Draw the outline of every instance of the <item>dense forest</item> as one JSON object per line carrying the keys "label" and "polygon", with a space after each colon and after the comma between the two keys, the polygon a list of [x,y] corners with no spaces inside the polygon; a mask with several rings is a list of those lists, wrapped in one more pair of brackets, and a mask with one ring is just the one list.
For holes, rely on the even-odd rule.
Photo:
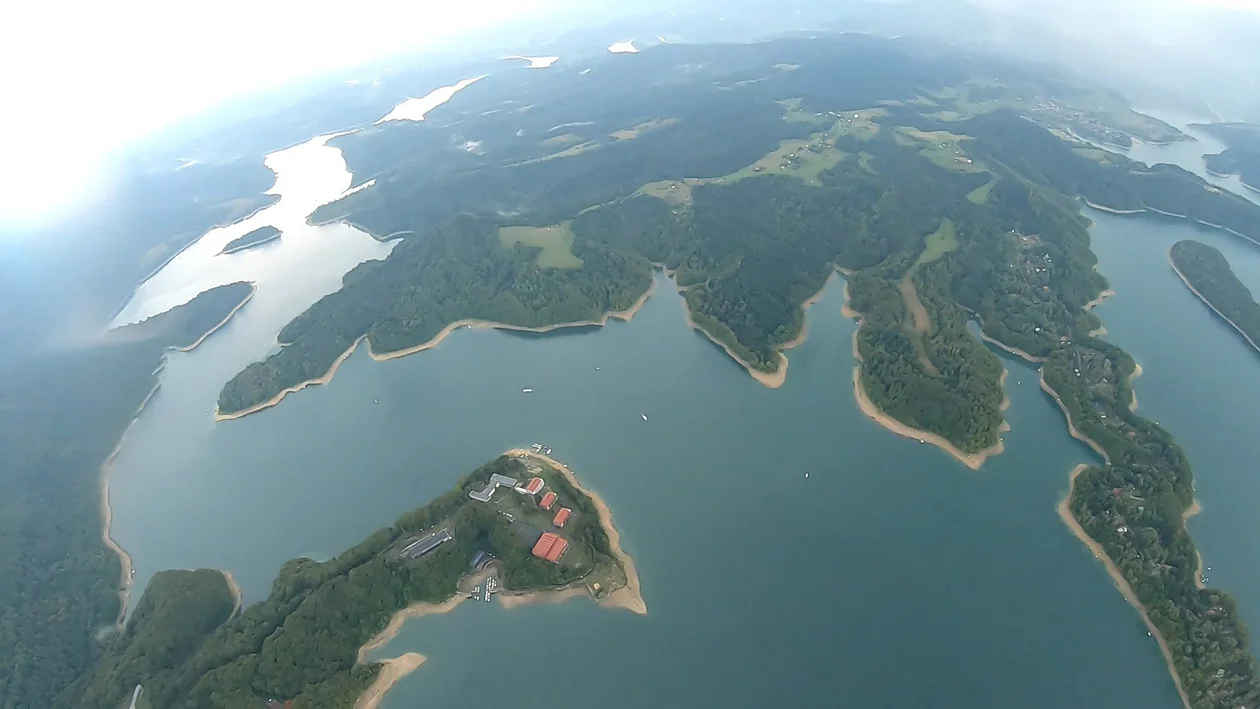
{"label": "dense forest", "polygon": [[1217,250],[1205,244],[1190,240],[1175,243],[1170,252],[1172,263],[1189,287],[1215,311],[1243,335],[1254,348],[1260,350],[1260,305],[1256,303],[1249,289],[1236,276],[1224,256]]}
{"label": "dense forest", "polygon": [[[115,709],[140,683],[151,706],[175,709],[238,709],[265,706],[269,699],[293,700],[294,709],[350,707],[374,678],[380,665],[358,663],[358,650],[385,627],[393,614],[414,603],[442,603],[456,594],[456,582],[470,571],[470,563],[479,550],[489,552],[501,562],[507,589],[525,590],[558,586],[579,579],[584,572],[568,564],[572,550],[557,565],[532,556],[525,539],[496,507],[469,500],[468,492],[482,488],[493,473],[524,479],[527,474],[520,460],[503,455],[462,478],[454,489],[406,515],[326,563],[298,558],[285,564],[266,599],[231,617],[232,601],[220,572],[166,572],[154,578],[123,633],[112,638],[95,670],[58,699],[57,707]],[[592,502],[557,474],[548,476],[563,502],[576,510],[565,530],[566,539],[612,564],[612,550]],[[402,556],[401,550],[409,540],[436,527],[449,530],[454,539],[415,561]]]}
{"label": "dense forest", "polygon": [[1226,144],[1227,148],[1220,153],[1203,155],[1208,170],[1219,175],[1239,175],[1243,183],[1254,188],[1260,188],[1260,125],[1245,123],[1214,123],[1195,126],[1214,136]]}
{"label": "dense forest", "polygon": [[1248,646],[1248,636],[1232,598],[1223,591],[1202,587],[1198,580],[1198,556],[1183,519],[1193,500],[1192,472],[1184,452],[1161,427],[1129,410],[1133,395],[1129,380],[1136,368],[1128,354],[1100,340],[1088,339],[1063,345],[1048,357],[1043,367],[1044,382],[1058,395],[1073,427],[1098,444],[1106,454],[1106,464],[1087,468],[1077,477],[1067,505],[1087,534],[1101,545],[1128,582],[1168,646],[1183,687],[1194,709],[1211,709],[1255,706],[1260,700],[1260,676]]}
{"label": "dense forest", "polygon": [[228,242],[223,248],[221,253],[230,254],[256,247],[280,238],[281,233],[276,227],[269,225],[264,225],[248,232]]}
{"label": "dense forest", "polygon": [[0,705],[6,709],[47,709],[57,695],[90,668],[99,653],[96,634],[111,627],[120,614],[120,561],[102,542],[101,469],[134,415],[155,387],[165,349],[190,346],[250,295],[251,285],[240,282],[205,292],[189,303],[135,325],[108,332],[95,343],[33,359],[5,371],[0,381],[0,645],[8,652],[0,667]]}

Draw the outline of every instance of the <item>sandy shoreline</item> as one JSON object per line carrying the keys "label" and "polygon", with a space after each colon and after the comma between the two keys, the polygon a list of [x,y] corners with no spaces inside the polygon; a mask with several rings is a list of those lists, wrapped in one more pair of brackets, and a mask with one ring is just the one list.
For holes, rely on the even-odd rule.
{"label": "sandy shoreline", "polygon": [[1146,608],[1138,599],[1131,586],[1114,563],[1098,543],[1087,534],[1076,519],[1070,508],[1070,502],[1078,476],[1090,466],[1080,463],[1071,472],[1068,493],[1058,505],[1057,510],[1062,521],[1068,528],[1093,554],[1104,566],[1107,573],[1126,601],[1137,610],[1152,637],[1156,639],[1178,693],[1186,709],[1190,709],[1190,701],[1183,687],[1170,650],[1164,639],[1152,621]]}
{"label": "sandy shoreline", "polygon": [[217,324],[205,333],[193,343],[185,347],[170,348],[180,352],[190,352],[207,340],[212,335],[227,324],[236,314],[240,310],[252,299],[257,292],[257,284],[250,282],[250,291],[246,297],[238,304]]}
{"label": "sandy shoreline", "polygon": [[[128,434],[149,402],[161,387],[158,381],[143,400],[116,445],[100,468],[99,474],[100,496],[100,513],[102,521],[102,540],[106,547],[119,556],[121,569],[119,588],[120,608],[115,624],[119,633],[123,630],[129,599],[133,570],[133,562],[130,554],[112,538],[112,507],[109,501],[109,472],[126,439]],[[161,365],[154,373],[156,377],[161,371]]]}
{"label": "sandy shoreline", "polygon": [[981,329],[980,334],[981,339],[1013,355],[1032,363],[1041,363],[1043,360],[1025,351],[1006,344],[994,338],[989,336]]}
{"label": "sandy shoreline", "polygon": [[221,568],[220,573],[222,574],[234,601],[234,607],[231,615],[234,616],[241,610],[243,602],[243,594],[231,571]]}
{"label": "sandy shoreline", "polygon": [[1169,260],[1170,264],[1176,274],[1187,288],[1218,316],[1235,330],[1258,352],[1260,352],[1260,346],[1245,332],[1236,324],[1219,310],[1193,286],[1184,274],[1179,269],[1173,261],[1170,249]]}
{"label": "sandy shoreline", "polygon": [[[999,428],[998,439],[994,444],[976,453],[969,454],[962,451],[942,436],[914,428],[890,416],[878,408],[870,398],[861,383],[861,360],[858,342],[858,336],[864,322],[863,316],[848,305],[848,292],[846,283],[845,296],[845,304],[842,309],[842,315],[859,320],[853,335],[853,354],[857,362],[853,374],[854,391],[857,405],[863,413],[893,433],[934,445],[948,453],[973,470],[978,470],[989,457],[1001,454],[1004,450],[1004,443],[1001,434],[1010,430],[1009,423],[1003,420]],[[1009,397],[1005,395],[998,409],[1004,412],[1009,406]],[[999,380],[999,387],[1003,388],[1008,371],[1004,368]]]}
{"label": "sandy shoreline", "polygon": [[1143,369],[1141,365],[1135,362],[1135,370],[1129,377],[1129,382],[1131,393],[1131,401],[1129,405],[1129,410],[1132,412],[1136,412],[1138,408],[1138,400],[1136,391],[1132,386],[1133,382],[1143,374]]}
{"label": "sandy shoreline", "polygon": [[1084,306],[1084,310],[1088,311],[1093,309],[1099,305],[1108,298],[1116,294],[1113,290],[1108,289],[1100,292],[1098,296],[1088,302]]}
{"label": "sandy shoreline", "polygon": [[[427,342],[405,349],[381,353],[372,351],[370,340],[368,344],[368,354],[374,361],[388,361],[437,347],[449,335],[462,327],[498,329],[542,333],[570,327],[603,326],[611,319],[629,321],[647,301],[655,286],[655,279],[649,287],[630,308],[620,311],[610,311],[598,320],[579,321],[538,327],[527,327],[476,319],[465,319],[450,323]],[[352,345],[334,361],[328,372],[317,378],[306,380],[283,390],[268,400],[239,411],[225,414],[216,407],[213,418],[217,422],[238,419],[279,404],[286,396],[311,386],[327,384],[332,380],[338,368],[368,336],[363,334]]]}
{"label": "sandy shoreline", "polygon": [[1147,209],[1129,210],[1121,210],[1096,204],[1083,197],[1082,196],[1082,201],[1091,208],[1108,213],[1120,215],[1132,215],[1145,213]]}
{"label": "sandy shoreline", "polygon": [[[581,485],[571,469],[551,457],[523,449],[510,449],[504,455],[536,459],[560,471],[577,490],[591,499],[597,508],[601,525],[607,532],[612,553],[622,565],[627,578],[627,585],[596,601],[600,606],[625,609],[641,615],[647,615],[646,604],[641,595],[640,582],[633,559],[621,548],[619,532],[613,523],[611,511],[599,495]],[[358,649],[356,660],[357,664],[364,664],[369,653],[382,647],[394,638],[408,620],[429,615],[448,613],[467,599],[463,594],[458,593],[442,603],[421,602],[395,612],[385,627]],[[398,681],[419,667],[425,660],[424,656],[414,653],[408,653],[400,657],[381,661],[383,665],[376,679],[355,704],[355,709],[374,709],[388,690]],[[584,583],[580,582],[568,588],[520,593],[504,592],[496,595],[504,608],[512,608],[533,603],[556,602],[580,596],[591,596]]]}
{"label": "sandy shoreline", "polygon": [[1072,437],[1085,443],[1104,460],[1105,464],[1110,464],[1109,456],[1100,444],[1082,433],[1075,427],[1068,410],[1057,392],[1049,386],[1045,379],[1044,368],[1039,371],[1040,387],[1053,398],[1063,414],[1068,426],[1069,431]]}
{"label": "sandy shoreline", "polygon": [[[549,456],[523,449],[513,449],[506,452],[507,455],[535,458],[560,471],[574,488],[591,499],[596,506],[601,524],[609,538],[609,544],[614,556],[622,566],[627,579],[626,586],[611,593],[596,602],[602,606],[625,609],[641,615],[647,615],[647,606],[641,594],[640,580],[632,557],[622,549],[620,542],[620,534],[613,522],[611,510],[603,499],[598,494],[581,484],[572,470],[559,461]],[[558,592],[545,591],[537,595],[565,592],[563,590]]]}
{"label": "sandy shoreline", "polygon": [[734,352],[728,345],[717,338],[694,321],[689,305],[684,300],[684,311],[688,326],[698,331],[715,344],[724,350],[728,355],[745,369],[756,381],[769,388],[775,389],[780,387],[785,383],[789,361],[784,352],[800,345],[807,340],[807,312],[821,297],[827,286],[835,276],[833,272],[825,281],[823,287],[801,304],[802,322],[800,330],[794,338],[775,346],[778,359],[776,370],[772,372],[767,372],[757,369]]}
{"label": "sandy shoreline", "polygon": [[425,656],[412,652],[398,657],[382,661],[382,666],[376,678],[355,703],[354,709],[376,709],[386,693],[395,683],[411,673],[426,661]]}

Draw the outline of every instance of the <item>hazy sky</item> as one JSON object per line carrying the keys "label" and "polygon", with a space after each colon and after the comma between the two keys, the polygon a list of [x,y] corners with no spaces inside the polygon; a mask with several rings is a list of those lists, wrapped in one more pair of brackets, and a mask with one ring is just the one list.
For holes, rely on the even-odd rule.
{"label": "hazy sky", "polygon": [[[302,76],[453,41],[488,26],[533,18],[591,0],[365,0],[359,2],[242,0],[203,2],[156,0],[49,0],[11,3],[5,14],[5,36],[0,39],[0,83],[6,99],[0,118],[0,130],[5,137],[4,170],[0,170],[0,217],[43,207],[58,193],[100,178],[93,170],[95,155],[230,96],[254,92]],[[1260,0],[1144,0],[1147,7],[1193,4],[1260,9]],[[987,5],[1024,5],[1035,0],[978,0]],[[598,0],[596,7],[633,8],[636,3]],[[63,186],[60,190],[46,188],[55,179]],[[1101,4],[1132,0],[1096,0]],[[84,169],[67,171],[72,162]]]}
{"label": "hazy sky", "polygon": [[[0,80],[6,103],[0,114],[0,134],[5,136],[4,170],[0,171],[0,217],[44,208],[55,193],[76,187],[65,183],[68,161],[90,168],[103,151],[231,96],[255,92],[296,78],[443,43],[494,24],[518,21],[567,4],[571,0],[384,0],[276,2],[267,0],[217,0],[210,2],[156,0],[68,1],[47,0],[6,5],[4,37],[0,39]],[[102,177],[88,168],[76,182]],[[47,190],[48,181],[62,181],[62,190]]]}

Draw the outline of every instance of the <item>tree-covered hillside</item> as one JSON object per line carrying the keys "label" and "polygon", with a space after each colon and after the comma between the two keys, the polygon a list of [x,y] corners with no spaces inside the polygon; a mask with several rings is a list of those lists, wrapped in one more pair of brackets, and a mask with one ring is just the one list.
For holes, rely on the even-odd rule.
{"label": "tree-covered hillside", "polygon": [[1218,314],[1242,334],[1253,347],[1260,351],[1260,305],[1254,300],[1250,290],[1236,276],[1224,256],[1217,250],[1205,244],[1190,240],[1175,243],[1170,253],[1172,263],[1187,285]]}
{"label": "tree-covered hillside", "polygon": [[100,649],[95,636],[110,629],[119,616],[120,560],[102,542],[101,469],[137,411],[155,386],[165,348],[188,347],[221,321],[251,293],[250,284],[238,283],[206,291],[190,303],[136,325],[109,332],[98,343],[49,355],[6,371],[0,381],[0,647],[7,649],[0,665],[0,706],[9,709],[47,709],[64,689],[90,668]]}

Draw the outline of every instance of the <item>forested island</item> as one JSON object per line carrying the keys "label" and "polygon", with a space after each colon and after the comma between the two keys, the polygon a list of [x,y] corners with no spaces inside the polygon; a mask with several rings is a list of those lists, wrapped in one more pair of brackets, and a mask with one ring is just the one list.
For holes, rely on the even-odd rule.
{"label": "forested island", "polygon": [[[608,509],[598,497],[579,486],[571,471],[553,459],[523,450],[512,450],[461,478],[453,490],[410,512],[328,562],[294,559],[283,567],[268,597],[237,612],[223,575],[213,571],[165,571],[155,576],[123,632],[110,639],[93,672],[79,680],[49,706],[73,708],[122,706],[139,684],[150,706],[236,709],[268,706],[268,700],[291,701],[294,707],[351,707],[370,687],[377,698],[388,688],[376,683],[384,664],[364,661],[364,653],[385,644],[406,617],[447,610],[491,575],[499,576],[507,597],[543,593],[562,598],[570,588],[604,605],[646,613],[632,560],[622,551]],[[525,487],[534,476],[542,483],[536,494],[507,487],[492,488],[494,475],[504,476]],[[562,507],[571,510],[561,530],[552,525],[552,516]],[[568,546],[539,550],[546,536],[560,537]],[[477,500],[469,495],[491,489],[489,500]],[[413,668],[423,659],[411,658],[408,667]],[[555,496],[540,503],[546,490]]]}
{"label": "forested island", "polygon": [[1229,147],[1220,153],[1203,155],[1205,166],[1212,173],[1222,176],[1239,175],[1243,184],[1254,190],[1260,190],[1260,124],[1236,123],[1219,123],[1201,124],[1194,126],[1203,130],[1225,143]]}
{"label": "forested island", "polygon": [[1236,276],[1224,256],[1211,246],[1190,239],[1175,243],[1170,252],[1170,260],[1175,271],[1188,288],[1217,314],[1240,333],[1252,347],[1260,351],[1260,314],[1260,304],[1256,303],[1249,289]]}
{"label": "forested island", "polygon": [[105,545],[102,468],[117,448],[125,430],[156,387],[164,353],[169,348],[190,349],[225,322],[253,293],[250,283],[235,283],[206,291],[187,304],[134,325],[107,332],[94,343],[32,359],[6,371],[0,385],[0,555],[0,641],[10,660],[0,664],[0,694],[6,707],[34,709],[53,706],[57,696],[93,666],[101,651],[94,637],[117,622],[121,614],[120,592],[129,581],[117,554]]}
{"label": "forested island", "polygon": [[269,225],[264,225],[230,241],[223,248],[220,254],[231,254],[260,246],[280,238],[281,232],[276,227]]}

